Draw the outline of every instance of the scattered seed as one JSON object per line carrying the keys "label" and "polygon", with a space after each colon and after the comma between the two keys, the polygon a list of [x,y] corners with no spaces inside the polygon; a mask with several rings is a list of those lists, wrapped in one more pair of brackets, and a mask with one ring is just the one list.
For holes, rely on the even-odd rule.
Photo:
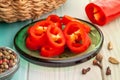
{"label": "scattered seed", "polygon": [[93,59],[93,65],[94,65],[98,66],[101,70],[102,69],[102,65],[95,59],[94,61]]}
{"label": "scattered seed", "polygon": [[96,55],[96,60],[98,60],[101,64],[103,57],[103,55],[99,54]]}
{"label": "scattered seed", "polygon": [[108,66],[106,70],[106,75],[111,75],[111,70],[109,66]]}
{"label": "scattered seed", "polygon": [[82,74],[85,74],[91,70],[91,68],[89,67],[86,69],[83,68],[82,70]]}
{"label": "scattered seed", "polygon": [[110,63],[115,64],[119,64],[119,62],[116,58],[110,57],[108,59]]}
{"label": "scattered seed", "polygon": [[113,48],[113,46],[111,40],[108,44],[108,50],[112,50]]}

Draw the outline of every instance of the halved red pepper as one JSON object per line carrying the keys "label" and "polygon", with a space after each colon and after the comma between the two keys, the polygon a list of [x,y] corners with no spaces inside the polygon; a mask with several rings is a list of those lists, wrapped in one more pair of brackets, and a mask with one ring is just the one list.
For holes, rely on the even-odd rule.
{"label": "halved red pepper", "polygon": [[90,32],[90,27],[82,22],[74,18],[67,15],[64,15],[62,19],[62,23],[65,25],[67,25],[69,22],[74,21],[81,23],[79,24],[82,25],[81,27],[88,33]]}
{"label": "halved red pepper", "polygon": [[54,57],[58,56],[64,51],[64,47],[58,48],[52,47],[48,45],[46,45],[42,47],[40,53],[41,56],[48,57]]}
{"label": "halved red pepper", "polygon": [[55,22],[55,25],[59,27],[61,30],[62,28],[62,26],[60,17],[55,14],[52,14],[48,16],[46,20],[49,20],[53,22],[54,24]]}
{"label": "halved red pepper", "polygon": [[44,45],[47,39],[46,38],[45,34],[48,27],[53,24],[51,21],[40,21],[36,23],[34,25],[28,29],[28,36],[33,44],[34,44],[39,48]]}
{"label": "halved red pepper", "polygon": [[46,34],[48,45],[49,45],[53,47],[60,48],[60,47],[64,47],[65,43],[65,40],[64,35],[61,29],[55,26],[56,25],[51,25],[53,26],[48,27]]}
{"label": "halved red pepper", "polygon": [[88,4],[85,9],[86,13],[88,17],[91,21],[92,22],[101,26],[102,26],[106,24],[120,16],[120,0],[95,0],[95,1]]}
{"label": "halved red pepper", "polygon": [[71,21],[73,22],[69,22],[65,27],[64,31],[63,32],[65,36],[67,45],[70,50],[74,53],[79,53],[84,52],[87,48],[88,50],[89,45],[90,47],[91,42],[90,38],[87,33],[82,29],[84,28],[81,28],[80,24],[79,26],[79,22]]}

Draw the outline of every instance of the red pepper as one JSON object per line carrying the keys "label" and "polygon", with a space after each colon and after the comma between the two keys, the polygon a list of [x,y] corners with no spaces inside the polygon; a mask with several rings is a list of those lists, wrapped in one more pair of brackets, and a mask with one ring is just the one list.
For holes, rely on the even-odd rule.
{"label": "red pepper", "polygon": [[60,48],[60,47],[64,47],[65,43],[65,40],[64,35],[61,29],[55,26],[56,25],[51,25],[53,26],[48,27],[46,34],[48,45],[49,45],[53,47]]}
{"label": "red pepper", "polygon": [[67,15],[65,15],[61,18],[63,19],[61,20],[64,25],[67,25],[69,22],[77,20]]}
{"label": "red pepper", "polygon": [[65,25],[72,21],[75,21],[81,23],[79,24],[83,26],[80,27],[84,28],[84,29],[88,34],[90,31],[90,27],[82,22],[78,20],[67,15],[64,15],[62,19],[62,23]]}
{"label": "red pepper", "polygon": [[53,22],[53,24],[54,22],[56,26],[57,25],[61,30],[62,28],[62,26],[60,17],[54,14],[50,15],[49,15],[46,20],[49,20]]}
{"label": "red pepper", "polygon": [[36,23],[34,24],[36,25],[34,25],[28,29],[28,35],[31,40],[33,43],[38,45],[38,47],[40,47],[45,44],[46,40],[46,38],[45,34],[47,30],[48,27],[53,24],[51,21],[40,21]]}
{"label": "red pepper", "polygon": [[46,45],[42,47],[41,50],[40,55],[46,57],[54,57],[58,56],[64,51],[64,47],[58,48],[52,47],[48,45]]}
{"label": "red pepper", "polygon": [[89,45],[90,47],[91,41],[88,35],[79,24],[81,23],[77,22],[72,21],[74,22],[69,22],[65,27],[64,32],[63,32],[65,36],[68,48],[74,53],[79,53],[84,52],[87,48],[88,50]]}
{"label": "red pepper", "polygon": [[90,3],[86,6],[85,10],[88,17],[91,21],[92,22],[101,26],[105,25],[106,24],[120,16],[120,0],[97,0],[95,1]]}
{"label": "red pepper", "polygon": [[26,47],[31,50],[38,50],[39,49],[39,45],[35,42],[31,41],[31,40],[28,36],[26,39]]}
{"label": "red pepper", "polygon": [[47,40],[46,45],[41,48],[40,56],[41,55],[47,57],[52,57],[60,55],[64,50],[65,40],[62,30],[54,25],[53,25],[49,27],[48,28],[46,34]]}

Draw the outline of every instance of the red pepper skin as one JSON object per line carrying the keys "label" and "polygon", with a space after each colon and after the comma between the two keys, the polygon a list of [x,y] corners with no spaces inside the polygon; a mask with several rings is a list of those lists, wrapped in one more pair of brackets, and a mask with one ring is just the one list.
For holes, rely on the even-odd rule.
{"label": "red pepper skin", "polygon": [[59,56],[63,51],[64,53],[64,47],[58,48],[52,47],[48,45],[46,45],[42,47],[40,53],[41,56],[46,57],[54,57]]}
{"label": "red pepper skin", "polygon": [[54,25],[49,26],[46,33],[47,40],[46,45],[42,46],[41,50],[40,55],[46,57],[52,57],[59,56],[64,50],[65,40],[62,30],[59,28],[55,26],[57,25],[52,24]]}
{"label": "red pepper skin", "polygon": [[77,20],[67,15],[65,15],[61,18],[63,19],[61,20],[64,25],[67,25],[69,22]]}
{"label": "red pepper skin", "polygon": [[90,31],[90,27],[87,25],[76,19],[67,15],[64,15],[61,21],[63,21],[61,22],[65,25],[67,25],[69,22],[74,21],[81,23],[79,24],[83,26],[80,27],[84,28],[84,29],[88,34]]}
{"label": "red pepper skin", "polygon": [[31,50],[38,50],[39,48],[39,44],[38,44],[35,42],[31,41],[31,40],[28,36],[26,39],[26,47]]}
{"label": "red pepper skin", "polygon": [[97,0],[93,2],[88,4],[85,9],[87,15],[91,22],[92,22],[101,26],[102,26],[110,22],[120,16],[120,0],[103,0],[105,1],[101,0]]}
{"label": "red pepper skin", "polygon": [[62,28],[62,26],[60,17],[54,14],[52,14],[48,16],[46,20],[53,21],[51,22],[55,23],[55,25],[59,27],[61,30]]}
{"label": "red pepper skin", "polygon": [[53,47],[59,48],[64,46],[65,44],[65,38],[63,33],[62,30],[54,25],[53,25],[49,27],[48,28],[46,34],[48,45],[49,45]]}
{"label": "red pepper skin", "polygon": [[82,35],[81,39],[82,37],[82,44],[80,44],[68,42],[68,45],[72,52],[76,53],[80,53],[85,51],[86,50],[87,50],[91,43],[91,41],[88,35],[86,33],[86,35],[85,39]]}
{"label": "red pepper skin", "polygon": [[[86,50],[87,50],[91,43],[91,41],[88,35],[83,29],[84,28],[81,28],[78,22],[69,22],[66,26],[63,32],[65,36],[67,45],[68,47],[72,52],[77,54],[85,51]],[[81,33],[75,34],[75,32],[76,32],[78,31]],[[72,36],[74,37],[71,37],[74,33],[75,36],[76,37]]]}
{"label": "red pepper skin", "polygon": [[34,25],[28,29],[28,35],[32,41],[36,43],[37,45],[38,43],[40,47],[44,45],[45,45],[46,39],[46,34],[45,33],[47,32],[40,29],[42,28],[47,30],[48,27],[53,24],[51,21],[40,21],[36,23]]}

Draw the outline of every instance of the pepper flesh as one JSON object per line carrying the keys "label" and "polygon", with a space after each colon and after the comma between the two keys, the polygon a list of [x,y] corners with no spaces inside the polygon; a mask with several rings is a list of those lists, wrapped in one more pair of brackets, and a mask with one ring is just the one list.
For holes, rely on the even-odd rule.
{"label": "pepper flesh", "polygon": [[28,36],[26,39],[26,47],[31,50],[38,50],[39,49],[39,45],[35,42],[33,44],[33,42]]}
{"label": "pepper flesh", "polygon": [[[39,48],[44,45],[45,45],[45,43],[47,39],[46,38],[46,34],[45,34],[47,30],[48,27],[53,24],[52,22],[48,21],[40,21],[36,23],[34,25],[28,29],[28,36],[33,44],[37,44],[35,45]],[[32,45],[32,44],[31,43],[31,45]],[[29,47],[28,46],[28,48],[29,48]]]}
{"label": "pepper flesh", "polygon": [[64,15],[62,19],[62,23],[65,25],[67,25],[69,22],[74,21],[81,23],[79,24],[82,25],[81,27],[88,33],[90,32],[90,27],[79,20],[78,20],[67,15]]}
{"label": "pepper flesh", "polygon": [[101,0],[97,0],[95,1],[90,3],[86,6],[85,10],[87,15],[91,22],[92,22],[101,26],[102,26],[110,22],[120,16],[120,0],[103,0],[105,1]]}
{"label": "pepper flesh", "polygon": [[83,29],[84,28],[81,28],[78,22],[76,22],[72,21],[74,22],[69,22],[66,26],[63,33],[64,33],[66,40],[67,45],[72,52],[75,53],[79,53],[84,52],[87,48],[88,50],[89,45],[90,47],[91,41],[88,35]]}
{"label": "pepper flesh", "polygon": [[52,14],[48,16],[46,20],[52,21],[53,23],[61,29],[62,29],[62,26],[60,17],[54,14]]}
{"label": "pepper flesh", "polygon": [[51,25],[53,26],[48,27],[46,34],[48,45],[58,48],[56,47],[60,48],[58,47],[63,47],[65,44],[65,40],[64,35],[61,29],[55,26],[55,25]]}
{"label": "pepper flesh", "polygon": [[64,50],[65,40],[62,30],[54,25],[53,25],[49,27],[48,28],[46,34],[47,40],[46,44],[48,45],[43,46],[41,49],[40,55],[44,56],[45,57],[54,57],[60,55]]}
{"label": "pepper flesh", "polygon": [[64,51],[64,47],[59,48],[55,48],[48,45],[46,45],[42,47],[40,53],[41,56],[48,57],[54,57],[58,56]]}

